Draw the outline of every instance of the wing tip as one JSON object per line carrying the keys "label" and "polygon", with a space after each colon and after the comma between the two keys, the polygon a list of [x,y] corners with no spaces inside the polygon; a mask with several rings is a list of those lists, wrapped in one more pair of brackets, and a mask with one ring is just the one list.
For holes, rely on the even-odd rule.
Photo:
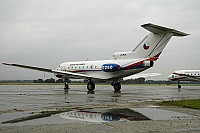
{"label": "wing tip", "polygon": [[1,63],[4,65],[12,65],[12,64],[5,62]]}
{"label": "wing tip", "polygon": [[4,65],[8,65],[9,64],[5,62],[1,63]]}

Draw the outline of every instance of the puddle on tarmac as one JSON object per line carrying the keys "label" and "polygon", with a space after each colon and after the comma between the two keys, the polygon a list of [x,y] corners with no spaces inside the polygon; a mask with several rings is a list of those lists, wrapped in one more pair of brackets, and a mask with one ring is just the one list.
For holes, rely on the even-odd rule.
{"label": "puddle on tarmac", "polygon": [[142,114],[131,109],[125,108],[121,109],[101,109],[85,110],[73,111],[62,113],[61,112],[60,117],[70,120],[78,120],[92,122],[104,122],[121,121],[135,121],[150,120],[149,118]]}
{"label": "puddle on tarmac", "polygon": [[160,109],[156,108],[110,108],[112,109],[106,108],[102,108],[98,109],[97,108],[93,109],[87,109],[77,110],[65,112],[61,111],[62,112],[56,111],[47,112],[47,114],[40,114],[32,115],[30,114],[24,117],[18,118],[20,117],[10,120],[8,120],[8,114],[1,118],[4,118],[3,122],[2,120],[0,126],[6,126],[25,125],[32,125],[51,124],[72,123],[87,121],[88,122],[99,122],[97,123],[106,122],[127,121],[133,121],[154,120],[169,120],[188,119],[192,119],[194,116],[182,113],[165,110]]}
{"label": "puddle on tarmac", "polygon": [[192,119],[194,116],[183,113],[176,112],[172,111],[164,110],[156,108],[133,108],[133,110],[134,110],[141,113],[146,116],[150,118],[152,120],[171,120],[186,119]]}
{"label": "puddle on tarmac", "polygon": [[187,114],[176,112],[158,109],[156,108],[118,108],[114,109],[95,109],[87,110],[71,111],[59,114],[61,115],[59,116],[68,120],[76,120],[92,122],[104,122],[123,121],[133,121],[152,120],[166,120],[185,119],[191,119],[193,116]]}

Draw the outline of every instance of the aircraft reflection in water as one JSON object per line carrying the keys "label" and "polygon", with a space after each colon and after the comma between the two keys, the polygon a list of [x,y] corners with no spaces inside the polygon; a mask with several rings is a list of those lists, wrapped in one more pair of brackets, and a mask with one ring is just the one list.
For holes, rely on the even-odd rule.
{"label": "aircraft reflection in water", "polygon": [[67,119],[74,120],[78,120],[92,122],[106,122],[123,121],[135,121],[150,120],[149,118],[140,113],[130,109],[126,108],[122,108],[118,109],[113,109],[95,110],[89,110],[71,111],[63,113],[60,114],[61,117]]}

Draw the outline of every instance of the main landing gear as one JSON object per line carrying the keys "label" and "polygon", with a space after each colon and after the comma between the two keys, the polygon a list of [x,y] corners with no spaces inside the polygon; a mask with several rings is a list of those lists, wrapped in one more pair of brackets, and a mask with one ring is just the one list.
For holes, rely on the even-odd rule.
{"label": "main landing gear", "polygon": [[94,81],[93,83],[91,80],[90,80],[87,85],[88,92],[89,91],[94,91],[95,87]]}
{"label": "main landing gear", "polygon": [[113,83],[111,84],[113,87],[115,91],[120,91],[121,87],[121,84],[117,81],[113,81]]}
{"label": "main landing gear", "polygon": [[[120,91],[121,87],[121,84],[117,81],[113,81],[113,83],[111,84],[116,92]],[[94,82],[90,81],[92,80],[90,79],[87,85],[88,92],[89,90],[90,92],[94,91],[95,87],[95,86]]]}
{"label": "main landing gear", "polygon": [[[89,91],[91,92],[94,91],[95,87],[95,83],[90,80],[92,79],[89,79],[89,81],[87,85],[88,92]],[[121,84],[117,81],[113,81],[113,83],[111,84],[113,87],[115,91],[116,92],[120,91],[121,87]],[[68,91],[69,87],[68,83],[67,85],[67,81],[68,80],[64,79],[64,90],[67,91]]]}

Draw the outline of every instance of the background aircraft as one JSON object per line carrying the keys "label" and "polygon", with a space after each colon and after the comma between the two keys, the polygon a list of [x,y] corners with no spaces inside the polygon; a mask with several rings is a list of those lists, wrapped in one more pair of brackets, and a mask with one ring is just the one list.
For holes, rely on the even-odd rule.
{"label": "background aircraft", "polygon": [[178,88],[181,88],[180,81],[200,81],[200,70],[178,70],[174,72],[167,77],[167,79],[168,79],[172,81],[178,81]]}
{"label": "background aircraft", "polygon": [[[71,79],[75,78],[76,79],[80,78],[82,79],[84,78],[88,80],[87,89],[92,92],[95,88],[94,80],[112,81],[112,86],[114,87],[115,91],[119,91],[121,89],[121,85],[118,81],[123,78],[143,71],[153,67],[154,63],[158,58],[169,41],[172,36],[185,36],[190,35],[177,30],[160,26],[154,24],[148,23],[141,26],[152,33],[148,35],[131,51],[125,52],[117,52],[113,54],[113,59],[109,60],[86,61],[68,62],[63,63],[59,65],[59,66],[56,70],[45,68],[26,65],[11,63],[2,63],[5,65],[20,67],[30,69],[52,73],[54,73],[56,77],[64,79],[66,82],[66,79]],[[68,89],[68,85],[65,81],[65,88]]]}

